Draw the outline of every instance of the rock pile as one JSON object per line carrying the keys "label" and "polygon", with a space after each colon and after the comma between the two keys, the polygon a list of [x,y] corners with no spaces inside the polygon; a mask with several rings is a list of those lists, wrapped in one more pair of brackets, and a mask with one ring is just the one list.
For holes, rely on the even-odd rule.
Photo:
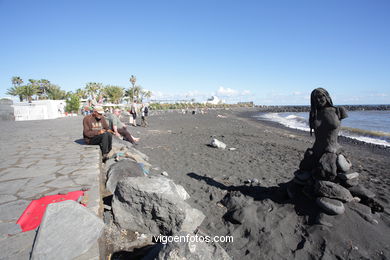
{"label": "rock pile", "polygon": [[295,197],[296,191],[301,191],[310,198],[315,198],[317,204],[326,214],[333,215],[343,214],[345,210],[344,203],[355,201],[360,201],[362,196],[367,196],[364,194],[368,191],[364,189],[365,192],[352,194],[350,190],[361,190],[360,186],[356,187],[359,183],[359,173],[352,171],[352,165],[345,155],[339,154],[326,153],[319,159],[317,163],[313,163],[313,161],[308,162],[307,155],[311,153],[310,149],[307,150],[304,160],[300,163],[300,169],[294,173],[295,176],[292,183],[288,187],[288,193],[291,198]]}
{"label": "rock pile", "polygon": [[[106,162],[107,172],[106,191],[113,194],[110,205],[105,205],[105,221],[110,227],[106,236],[115,240],[115,237],[121,237],[119,243],[112,242],[114,247],[113,252],[118,251],[135,250],[137,243],[143,247],[152,245],[152,239],[146,239],[161,235],[168,236],[179,234],[181,232],[185,232],[193,235],[197,228],[204,220],[205,216],[201,211],[190,206],[186,201],[190,196],[182,186],[175,184],[172,180],[168,178],[168,174],[149,174],[149,169],[153,169],[147,161],[147,156],[141,153],[132,147],[119,143],[114,142],[112,151],[110,155],[111,159]],[[191,250],[195,245],[199,248],[207,248],[202,244],[186,244],[177,245],[157,245],[154,250],[157,255],[171,254],[171,250],[175,251],[176,246],[180,248],[180,254],[194,254]],[[209,251],[217,255],[222,254],[228,257],[221,247],[215,244]],[[202,250],[197,249],[195,255],[201,254],[205,254]],[[120,249],[114,244],[121,244]],[[215,251],[215,247],[222,252]],[[191,248],[190,252],[185,248]],[[130,231],[131,236],[127,235]],[[140,243],[136,242],[138,239]]]}

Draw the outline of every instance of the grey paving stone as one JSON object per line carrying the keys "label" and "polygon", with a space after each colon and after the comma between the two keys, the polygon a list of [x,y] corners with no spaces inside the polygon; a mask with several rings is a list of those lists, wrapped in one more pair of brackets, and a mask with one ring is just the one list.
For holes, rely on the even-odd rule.
{"label": "grey paving stone", "polygon": [[50,174],[55,173],[59,170],[63,168],[63,166],[61,165],[57,166],[45,166],[47,167],[39,166],[41,167],[36,166],[29,168],[28,171],[29,177],[32,177],[46,175]]}
{"label": "grey paving stone", "polygon": [[71,179],[67,176],[63,176],[58,178],[46,184],[47,187],[60,188],[64,188],[72,186],[75,186],[75,184],[72,179]]}
{"label": "grey paving stone", "polygon": [[10,235],[15,235],[13,234],[21,233],[22,231],[19,225],[13,222],[14,223],[0,223],[0,236],[6,238]]}
{"label": "grey paving stone", "polygon": [[18,167],[24,169],[31,167],[33,167],[36,163],[37,162],[33,162],[31,163],[23,163],[17,164]]}
{"label": "grey paving stone", "polygon": [[42,220],[41,225],[36,240],[31,259],[72,259],[81,255],[86,252],[94,245],[101,234],[104,227],[104,222],[86,208],[73,201],[65,201],[59,203],[51,204],[47,207],[46,212]]}
{"label": "grey paving stone", "polygon": [[12,195],[0,195],[0,204],[2,204],[8,202],[13,201],[17,199],[18,198]]}
{"label": "grey paving stone", "polygon": [[40,168],[46,168],[53,167],[57,166],[57,161],[55,160],[51,160],[43,159],[41,160],[34,165],[35,167]]}
{"label": "grey paving stone", "polygon": [[[1,143],[0,152],[2,159],[0,163],[0,195],[0,216],[0,234],[8,234],[4,236],[0,235],[0,259],[29,259],[35,231],[8,236],[18,231],[15,223],[32,199],[37,199],[43,196],[79,190],[85,185],[92,191],[88,191],[88,208],[96,213],[100,202],[98,177],[100,173],[100,150],[98,146],[79,145],[75,140],[82,138],[82,117],[53,120],[44,120],[36,123],[32,122],[15,122],[20,125],[28,125],[28,127],[19,127],[15,129],[5,124],[0,124],[0,131],[4,132],[5,136]],[[93,254],[87,254],[95,259],[95,252],[98,256],[98,250],[92,250]],[[67,176],[77,170],[79,174]],[[55,187],[48,186],[50,181]],[[62,131],[56,131],[60,126]],[[64,187],[67,183],[70,187]],[[55,257],[51,259],[59,259]]]}
{"label": "grey paving stone", "polygon": [[75,175],[94,175],[98,174],[99,170],[98,168],[91,168],[89,169],[84,169],[76,171],[73,174],[72,172],[73,177]]}
{"label": "grey paving stone", "polygon": [[89,174],[87,175],[72,175],[72,178],[75,183],[79,185],[90,185],[92,183],[97,183],[98,181],[98,172],[96,172],[96,175]]}
{"label": "grey paving stone", "polygon": [[56,177],[56,176],[53,172],[52,174],[40,176],[37,176],[33,178],[30,178],[30,179],[26,185],[27,187],[32,188],[39,186],[46,185],[44,184],[50,181],[55,179]]}
{"label": "grey paving stone", "polygon": [[85,170],[94,169],[100,169],[100,160],[102,159],[98,159],[93,162],[87,163],[83,162],[85,163],[80,163],[81,169]]}
{"label": "grey paving stone", "polygon": [[20,191],[17,195],[21,198],[26,199],[32,199],[30,200],[38,199],[44,196],[46,196],[46,194],[50,189],[47,187],[35,187],[33,188],[28,188],[25,190]]}
{"label": "grey paving stone", "polygon": [[22,187],[28,182],[28,179],[17,179],[19,180],[15,180],[0,182],[0,194],[14,194]]}
{"label": "grey paving stone", "polygon": [[10,167],[2,172],[0,178],[0,182],[15,179],[17,179],[18,174],[22,173],[24,170],[24,169],[12,167]]}
{"label": "grey paving stone", "polygon": [[79,165],[67,165],[61,169],[56,172],[60,174],[66,175],[72,172],[83,168]]}
{"label": "grey paving stone", "polygon": [[18,160],[20,159],[16,157],[11,158],[13,157],[4,157],[2,158],[3,160],[0,165],[0,168],[9,168],[11,166],[16,165]]}
{"label": "grey paving stone", "polygon": [[[19,162],[18,165],[25,164],[32,164],[36,163],[41,159],[43,158],[39,157],[36,157],[32,158],[28,157],[26,157],[22,158]],[[21,165],[20,167],[22,167]]]}
{"label": "grey paving stone", "polygon": [[0,205],[0,221],[4,222],[9,221],[13,221],[18,219],[30,202],[31,201],[23,200],[19,200],[11,202],[10,202],[3,204]]}
{"label": "grey paving stone", "polygon": [[23,232],[7,238],[0,241],[0,253],[1,251],[0,259],[29,259],[30,254],[35,235],[35,231],[29,231],[27,232]]}

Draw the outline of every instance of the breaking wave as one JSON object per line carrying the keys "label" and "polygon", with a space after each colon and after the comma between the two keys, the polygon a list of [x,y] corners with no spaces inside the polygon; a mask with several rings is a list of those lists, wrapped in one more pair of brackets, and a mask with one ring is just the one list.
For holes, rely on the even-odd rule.
{"label": "breaking wave", "polygon": [[[309,132],[310,130],[308,120],[308,113],[261,113],[253,117],[259,120],[263,120],[275,122],[279,123],[287,127],[300,130]],[[341,128],[340,135],[361,141],[390,147],[390,133],[381,131],[363,129],[347,126],[342,126]]]}

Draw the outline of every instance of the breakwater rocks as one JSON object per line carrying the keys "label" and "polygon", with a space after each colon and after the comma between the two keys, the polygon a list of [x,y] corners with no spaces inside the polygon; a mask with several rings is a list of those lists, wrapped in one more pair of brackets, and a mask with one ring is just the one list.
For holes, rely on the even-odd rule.
{"label": "breakwater rocks", "polygon": [[[310,106],[256,106],[256,107],[259,111],[260,112],[273,112],[277,113],[282,112],[309,112],[310,110]],[[349,111],[354,111],[375,110],[380,110],[384,111],[385,110],[390,110],[390,105],[342,105]]]}
{"label": "breakwater rocks", "polygon": [[108,196],[104,197],[104,221],[106,225],[104,237],[104,244],[103,255],[112,259],[131,259],[135,257],[139,259],[148,255],[145,259],[163,259],[167,255],[171,255],[173,251],[178,256],[190,259],[194,257],[207,256],[206,258],[213,259],[218,256],[224,256],[224,259],[231,259],[219,244],[196,243],[196,250],[193,245],[186,242],[165,245],[154,239],[159,236],[172,236],[182,234],[186,236],[196,236],[197,230],[205,218],[204,214],[186,202],[191,197],[182,186],[176,184],[165,174],[149,173],[152,167],[147,161],[148,157],[132,147],[131,143],[119,141],[114,137],[113,148],[110,154],[110,158],[106,163],[107,170],[104,193]]}

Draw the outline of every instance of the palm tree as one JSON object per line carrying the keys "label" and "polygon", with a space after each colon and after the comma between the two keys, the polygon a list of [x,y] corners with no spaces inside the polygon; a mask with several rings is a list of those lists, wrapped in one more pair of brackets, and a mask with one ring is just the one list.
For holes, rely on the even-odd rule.
{"label": "palm tree", "polygon": [[36,83],[38,86],[38,95],[40,98],[40,99],[47,94],[48,89],[51,87],[51,84],[49,80],[45,79],[41,79],[41,80],[36,81]]}
{"label": "palm tree", "polygon": [[117,86],[113,86],[107,85],[103,90],[104,96],[106,96],[109,100],[111,102],[117,104],[119,104],[123,96],[124,89],[121,87]]}
{"label": "palm tree", "polygon": [[13,77],[12,78],[12,84],[15,86],[20,86],[23,82],[23,81],[20,77],[16,76],[15,76]]}
{"label": "palm tree", "polygon": [[141,86],[134,86],[134,87],[129,89],[125,91],[125,96],[129,97],[129,100],[133,102],[135,100],[136,100],[140,99],[140,95],[142,88]]}
{"label": "palm tree", "polygon": [[23,100],[23,96],[19,93],[21,93],[21,85],[23,82],[23,81],[19,76],[15,76],[11,78],[12,82],[12,83],[14,86],[13,88],[9,89],[8,90],[7,94],[14,96],[19,96],[19,99],[21,103]]}
{"label": "palm tree", "polygon": [[132,95],[130,95],[131,99],[131,101],[134,101],[135,95],[134,95],[136,91],[135,88],[135,84],[137,80],[135,76],[133,75],[131,75],[130,80],[130,81],[132,85],[132,90],[133,88],[132,93]]}
{"label": "palm tree", "polygon": [[90,82],[88,84],[87,82],[85,89],[88,95],[92,95],[91,96],[92,99],[96,99],[100,94],[101,89],[103,88],[103,84],[102,83]]}
{"label": "palm tree", "polygon": [[[28,100],[30,104],[31,103],[32,97],[33,95],[37,95],[39,92],[39,84],[38,82],[40,81],[32,79],[28,79],[29,82],[31,82],[27,85],[24,86],[29,86],[30,84],[29,90],[27,90],[27,94],[28,93],[33,93],[34,91],[34,94],[30,96],[26,96]],[[25,93],[26,91],[26,90],[24,91]]]}
{"label": "palm tree", "polygon": [[60,100],[65,99],[67,94],[66,93],[64,90],[60,90],[62,89],[58,86],[53,84],[50,84],[46,91],[47,97],[52,100]]}
{"label": "palm tree", "polygon": [[140,101],[142,102],[144,98],[150,98],[152,96],[152,92],[147,90],[141,90],[140,93]]}
{"label": "palm tree", "polygon": [[9,95],[14,96],[18,96],[21,103],[23,100],[23,93],[22,95],[23,90],[21,86],[15,86],[13,87],[12,87],[8,89],[7,90],[6,94]]}
{"label": "palm tree", "polygon": [[126,90],[125,91],[124,96],[129,98],[127,100],[128,103],[134,99],[133,90],[134,89],[130,88]]}
{"label": "palm tree", "polygon": [[22,95],[26,97],[29,103],[33,102],[32,101],[32,96],[36,95],[38,91],[38,86],[31,83],[24,86],[22,86]]}
{"label": "palm tree", "polygon": [[78,96],[80,97],[78,98],[83,98],[83,99],[87,98],[87,91],[84,89],[80,89],[80,88],[76,90],[75,94]]}
{"label": "palm tree", "polygon": [[135,76],[133,75],[131,75],[130,80],[131,83],[133,88],[134,88],[136,81],[137,80]]}

